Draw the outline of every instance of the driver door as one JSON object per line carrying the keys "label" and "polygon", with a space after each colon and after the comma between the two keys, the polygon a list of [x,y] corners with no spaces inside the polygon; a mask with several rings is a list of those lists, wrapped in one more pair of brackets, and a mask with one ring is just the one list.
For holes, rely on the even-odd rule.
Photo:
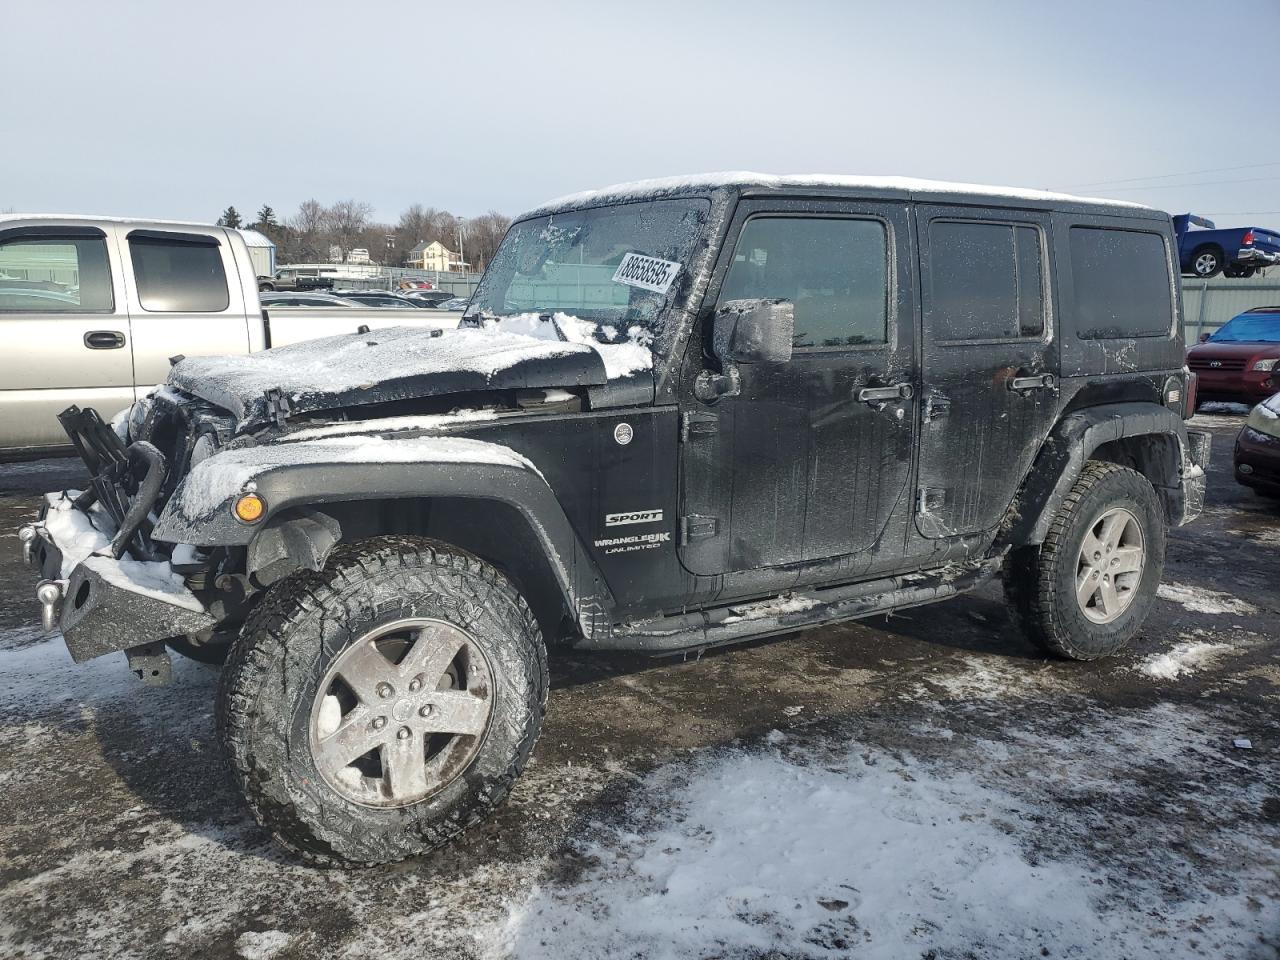
{"label": "driver door", "polygon": [[715,575],[816,561],[858,553],[873,546],[899,502],[910,478],[915,422],[913,399],[916,394],[907,204],[901,202],[748,200],[739,206],[699,320],[705,345],[718,303],[745,298],[782,298],[795,304],[794,355],[785,363],[738,363],[739,393],[706,404],[693,396],[692,379],[717,362],[695,349],[686,370],[682,407],[680,560],[695,574]]}

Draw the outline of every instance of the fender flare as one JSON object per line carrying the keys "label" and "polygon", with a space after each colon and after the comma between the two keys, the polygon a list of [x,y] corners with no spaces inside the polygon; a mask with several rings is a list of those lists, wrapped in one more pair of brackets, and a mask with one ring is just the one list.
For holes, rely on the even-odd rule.
{"label": "fender flare", "polygon": [[[236,520],[230,507],[238,492],[226,497],[216,508],[191,517],[187,495],[191,473],[175,491],[151,534],[157,540],[201,546],[248,546],[260,532],[273,529],[272,520],[290,510],[297,514],[300,508],[323,512],[325,504],[367,500],[389,500],[440,497],[497,501],[509,505],[521,515],[540,544],[567,607],[578,621],[598,619],[601,610],[611,610],[615,604],[610,590],[546,480],[533,464],[501,445],[469,439],[479,456],[460,460],[454,450],[449,456],[432,457],[427,446],[421,457],[367,462],[344,462],[339,454],[326,458],[326,448],[306,441],[234,450],[262,456],[262,467],[245,476],[241,489],[251,485],[268,507],[262,521],[249,525]],[[497,455],[485,457],[480,448],[490,448]],[[198,465],[213,464],[223,452]]]}
{"label": "fender flare", "polygon": [[1068,413],[1062,417],[1043,443],[996,541],[998,545],[1018,545],[1041,544],[1057,511],[1084,469],[1085,464],[1102,445],[1120,439],[1152,435],[1173,436],[1178,443],[1178,461],[1172,485],[1155,485],[1173,526],[1186,522],[1190,499],[1183,480],[1191,464],[1201,465],[1207,458],[1207,443],[1200,452],[1191,444],[1185,423],[1178,413],[1152,402],[1126,402],[1096,406]]}

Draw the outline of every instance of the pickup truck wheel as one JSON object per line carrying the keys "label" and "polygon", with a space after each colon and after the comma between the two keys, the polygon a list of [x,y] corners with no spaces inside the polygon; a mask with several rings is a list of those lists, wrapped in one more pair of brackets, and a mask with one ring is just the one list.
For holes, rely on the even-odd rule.
{"label": "pickup truck wheel", "polygon": [[338,547],[321,572],[301,571],[278,583],[251,614],[233,648],[219,688],[218,723],[234,776],[258,821],[286,846],[314,865],[372,865],[401,859],[439,847],[490,813],[505,797],[528,760],[541,727],[548,686],[546,653],[536,620],[512,583],[488,563],[440,542],[408,537],[384,537]]}
{"label": "pickup truck wheel", "polygon": [[1206,245],[1195,250],[1192,255],[1192,268],[1195,276],[1204,279],[1215,277],[1222,271],[1224,264],[1224,254],[1218,247]]}
{"label": "pickup truck wheel", "polygon": [[1076,660],[1094,660],[1122,650],[1146,619],[1162,576],[1167,524],[1151,483],[1135,470],[1110,463],[1091,460],[1065,499],[1041,546],[1021,548],[1006,560],[1004,578],[1006,596],[1027,635],[1040,646],[1057,655]]}

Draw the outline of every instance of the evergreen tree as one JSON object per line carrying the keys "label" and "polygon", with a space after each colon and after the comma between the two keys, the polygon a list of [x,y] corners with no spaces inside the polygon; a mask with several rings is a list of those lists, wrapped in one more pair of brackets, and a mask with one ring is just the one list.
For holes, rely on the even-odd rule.
{"label": "evergreen tree", "polygon": [[257,214],[257,226],[262,227],[272,227],[279,226],[272,206],[264,204]]}
{"label": "evergreen tree", "polygon": [[237,228],[241,227],[242,221],[241,216],[234,206],[229,206],[223,213],[217,222],[218,226]]}

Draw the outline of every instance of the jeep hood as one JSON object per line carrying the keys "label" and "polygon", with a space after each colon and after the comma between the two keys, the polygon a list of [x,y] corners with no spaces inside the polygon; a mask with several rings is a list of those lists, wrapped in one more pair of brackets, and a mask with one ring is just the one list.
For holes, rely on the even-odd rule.
{"label": "jeep hood", "polygon": [[279,390],[292,413],[318,412],[359,405],[484,390],[604,385],[607,381],[606,366],[599,352],[588,344],[544,339],[514,333],[473,329],[434,331],[399,326],[361,334],[344,334],[285,346],[246,356],[199,357],[180,360],[171,369],[168,384],[224,408],[239,418],[241,429],[268,423],[272,415],[268,392]]}

